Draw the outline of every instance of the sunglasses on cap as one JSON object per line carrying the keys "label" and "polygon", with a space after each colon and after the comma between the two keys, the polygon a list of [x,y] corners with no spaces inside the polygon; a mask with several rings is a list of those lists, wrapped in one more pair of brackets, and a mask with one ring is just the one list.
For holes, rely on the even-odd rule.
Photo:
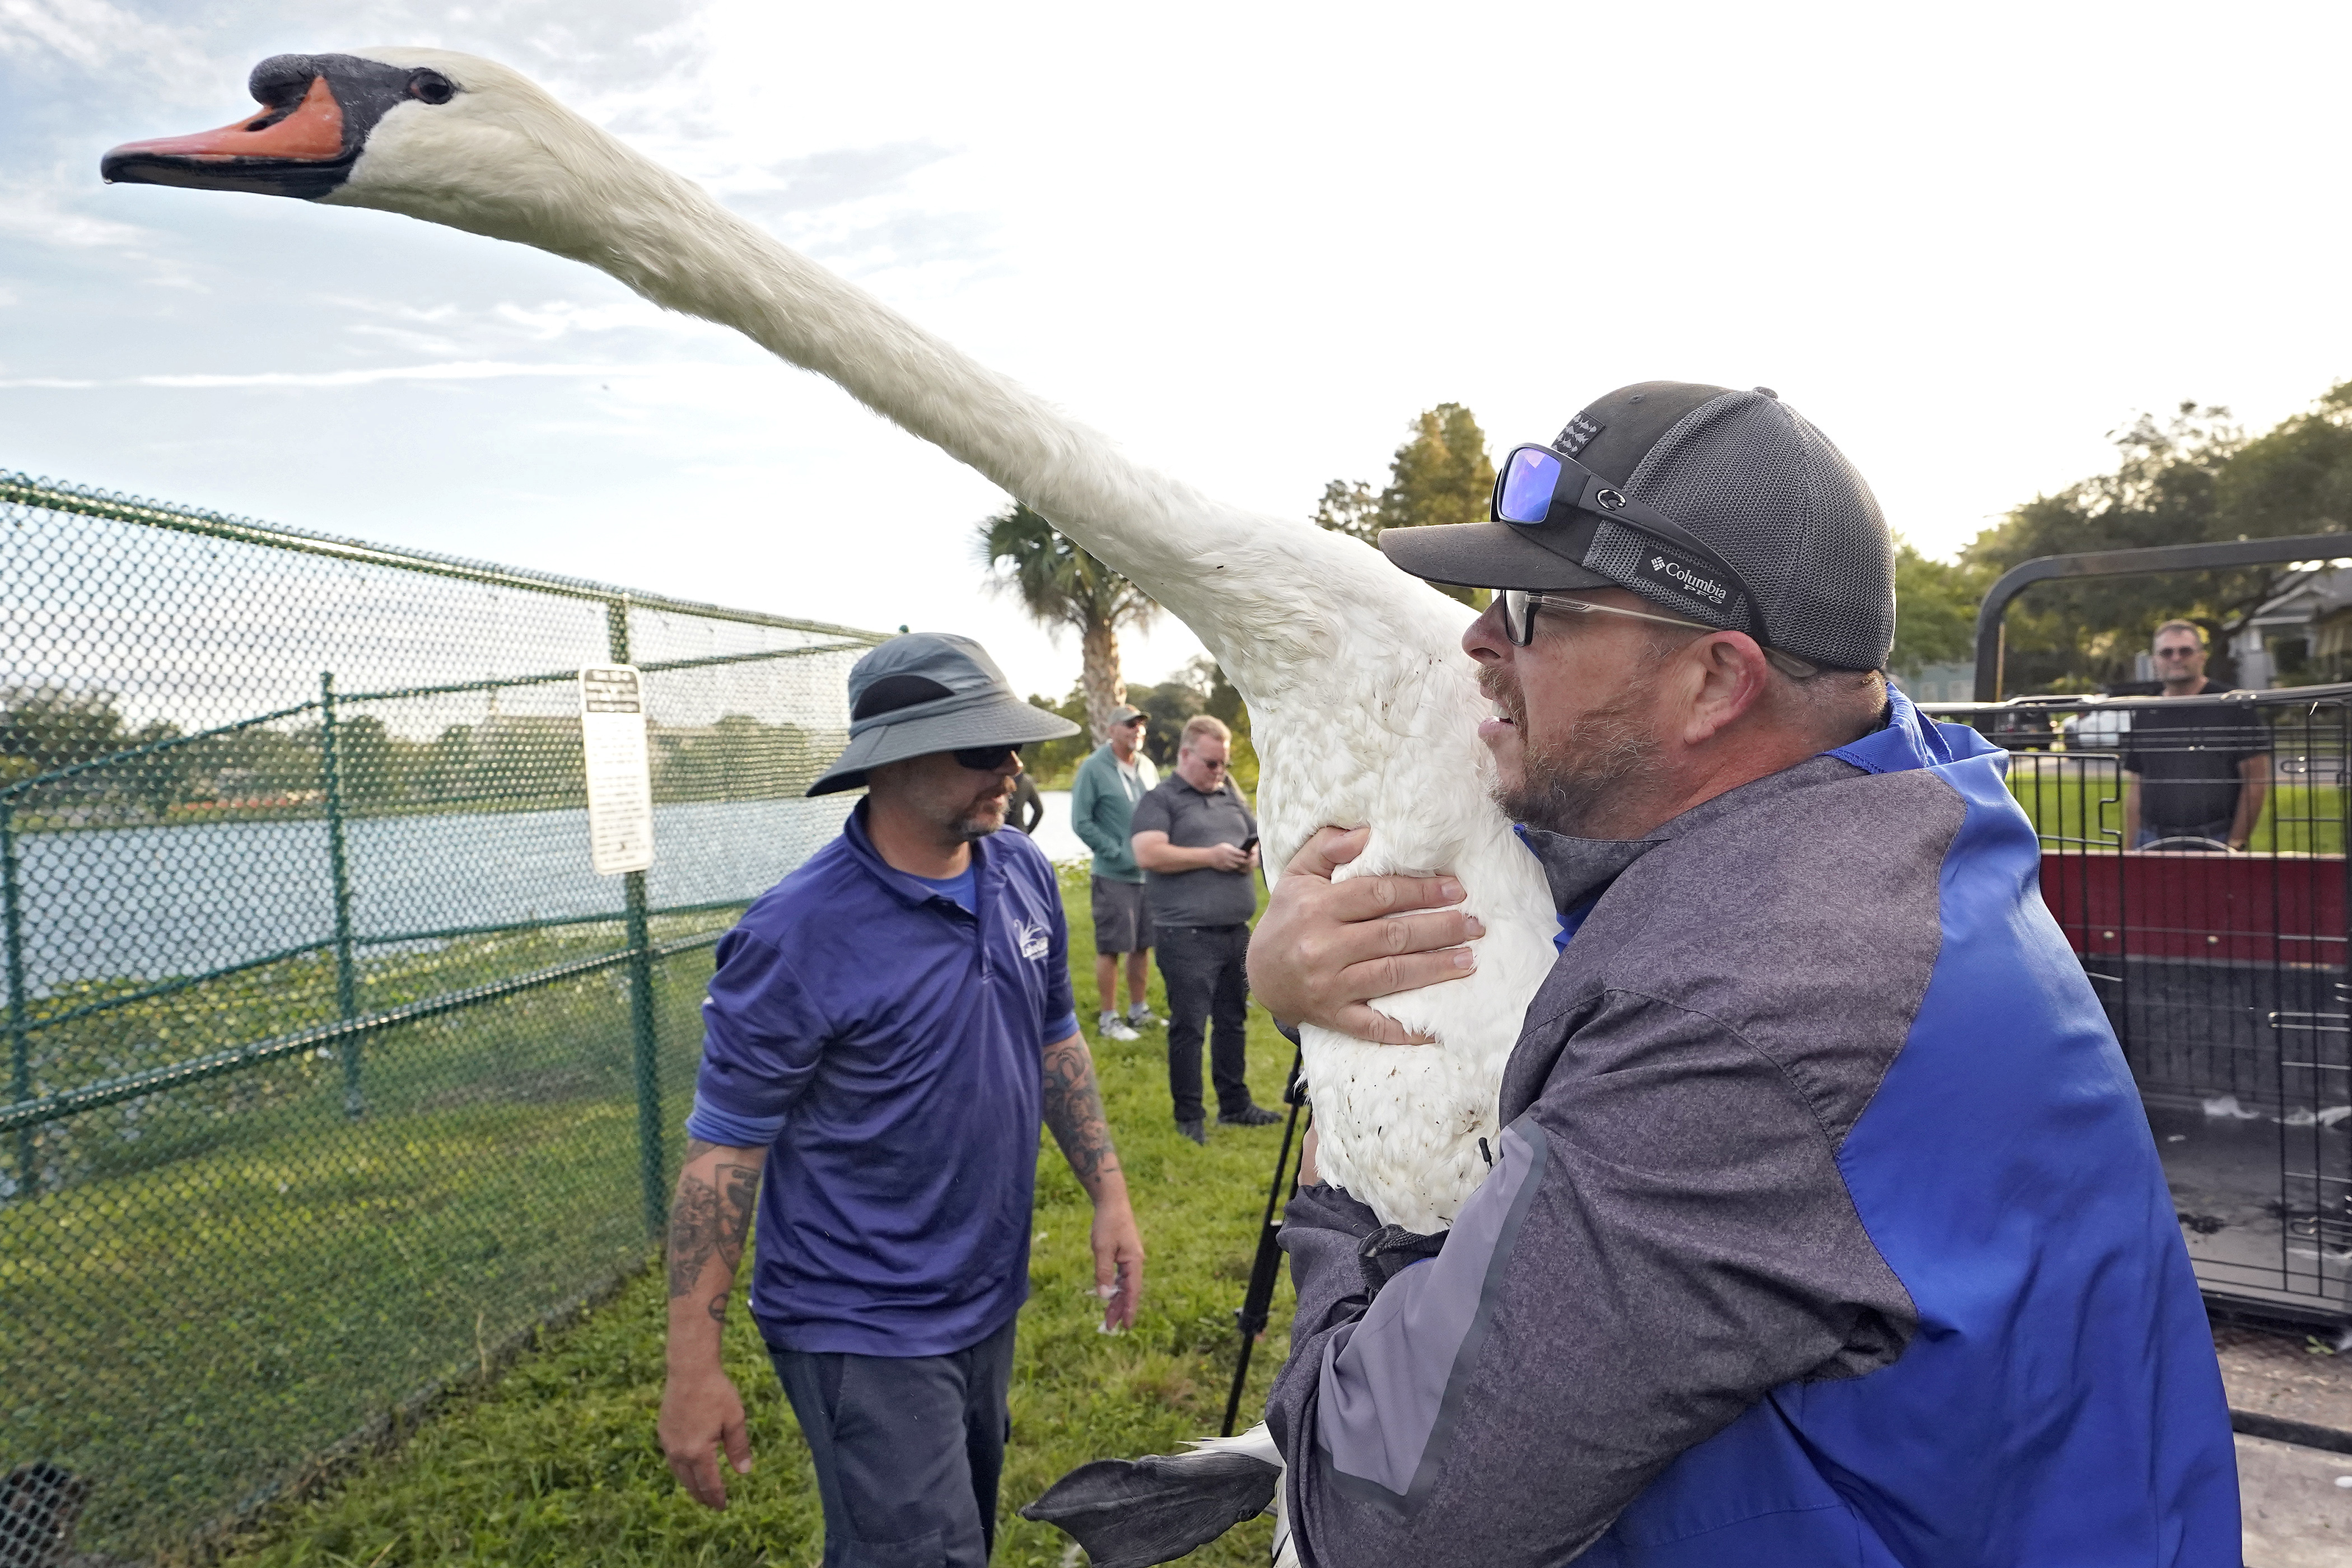
{"label": "sunglasses on cap", "polygon": [[952,754],[960,765],[970,770],[983,772],[1000,771],[1008,759],[1017,758],[1021,748],[1019,744],[955,750]]}
{"label": "sunglasses on cap", "polygon": [[1624,494],[1585,466],[1549,447],[1525,444],[1512,449],[1498,472],[1489,509],[1492,520],[1524,528],[1563,524],[1568,558],[1588,565],[1597,544],[1606,556],[1630,556],[1619,568],[1725,618],[1709,622],[1653,615],[1521,590],[1500,590],[1506,634],[1516,647],[1528,646],[1538,606],[1584,614],[1607,614],[1705,630],[1739,629],[1753,637],[1774,665],[1797,679],[1818,673],[1820,668],[1774,647],[1757,598],[1738,571],[1715,550],[1654,509]]}

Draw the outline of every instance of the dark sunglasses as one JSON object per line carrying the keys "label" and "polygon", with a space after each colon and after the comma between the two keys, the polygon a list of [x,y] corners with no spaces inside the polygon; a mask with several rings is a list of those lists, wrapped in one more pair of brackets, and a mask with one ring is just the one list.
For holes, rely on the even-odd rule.
{"label": "dark sunglasses", "polygon": [[[1498,471],[1489,511],[1494,520],[1528,528],[1557,522],[1565,526],[1566,558],[1584,563],[1604,527],[1622,530],[1648,542],[1647,547],[1635,542],[1633,570],[1676,596],[1725,617],[1710,625],[1745,631],[1768,648],[1772,644],[1755,596],[1738,572],[1713,549],[1654,509],[1627,496],[1580,463],[1549,447],[1529,444],[1514,447]],[[1638,559],[1646,548],[1649,560]]]}
{"label": "dark sunglasses", "polygon": [[[1549,447],[1527,444],[1513,448],[1499,469],[1489,509],[1492,519],[1525,528],[1561,522],[1568,548],[1559,552],[1580,563],[1589,563],[1597,545],[1611,554],[1630,542],[1633,571],[1675,595],[1725,618],[1703,623],[1616,611],[1620,615],[1707,629],[1738,629],[1755,638],[1769,662],[1795,679],[1818,675],[1820,667],[1775,647],[1755,595],[1738,573],[1718,552],[1654,508],[1627,496],[1583,465]],[[1499,595],[1507,635],[1516,646],[1528,646],[1537,608],[1548,602],[1541,595],[1508,589]],[[1564,600],[1554,594],[1549,607],[1607,613],[1607,607]],[[1603,528],[1622,531],[1633,539],[1614,541],[1602,537]]]}
{"label": "dark sunglasses", "polygon": [[983,772],[1000,771],[1009,757],[1017,759],[1020,750],[1019,744],[1003,746],[960,749],[951,753],[960,765],[970,770]]}

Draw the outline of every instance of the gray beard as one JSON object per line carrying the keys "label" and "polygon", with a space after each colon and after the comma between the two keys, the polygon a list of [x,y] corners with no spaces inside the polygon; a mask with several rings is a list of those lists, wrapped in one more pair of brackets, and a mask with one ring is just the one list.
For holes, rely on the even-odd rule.
{"label": "gray beard", "polygon": [[[1657,742],[1637,720],[1652,695],[1645,681],[1623,693],[1615,702],[1587,715],[1553,752],[1538,752],[1531,745],[1523,752],[1524,780],[1517,790],[1496,786],[1493,798],[1509,819],[1540,830],[1578,837],[1606,838],[1605,827],[1612,808],[1622,806],[1630,788],[1656,776]],[[1524,710],[1515,698],[1507,701],[1523,736],[1528,733]]]}

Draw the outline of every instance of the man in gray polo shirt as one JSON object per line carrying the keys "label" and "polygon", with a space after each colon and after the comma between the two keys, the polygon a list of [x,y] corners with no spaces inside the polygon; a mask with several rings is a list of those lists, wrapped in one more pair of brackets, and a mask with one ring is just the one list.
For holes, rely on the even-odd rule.
{"label": "man in gray polo shirt", "polygon": [[1257,822],[1227,773],[1231,732],[1215,718],[1202,714],[1187,721],[1171,774],[1137,804],[1130,823],[1134,855],[1146,875],[1146,896],[1159,939],[1159,963],[1168,995],[1170,1080],[1175,1119],[1185,1137],[1206,1143],[1200,1058],[1205,1026],[1213,1019],[1212,1071],[1223,1126],[1260,1126],[1279,1119],[1253,1103],[1245,1079],[1246,959],[1250,922],[1256,908]]}

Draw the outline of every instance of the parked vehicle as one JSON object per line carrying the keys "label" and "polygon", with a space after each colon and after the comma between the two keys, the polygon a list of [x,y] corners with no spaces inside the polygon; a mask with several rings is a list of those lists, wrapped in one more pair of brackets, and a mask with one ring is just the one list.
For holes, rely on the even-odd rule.
{"label": "parked vehicle", "polygon": [[2057,738],[2057,731],[2047,714],[2033,709],[2003,708],[1994,715],[1986,734],[1993,743],[2011,752],[2049,750]]}
{"label": "parked vehicle", "polygon": [[2119,709],[2094,709],[2067,718],[2060,728],[2065,747],[2068,751],[2118,750],[2131,729],[2131,710]]}

